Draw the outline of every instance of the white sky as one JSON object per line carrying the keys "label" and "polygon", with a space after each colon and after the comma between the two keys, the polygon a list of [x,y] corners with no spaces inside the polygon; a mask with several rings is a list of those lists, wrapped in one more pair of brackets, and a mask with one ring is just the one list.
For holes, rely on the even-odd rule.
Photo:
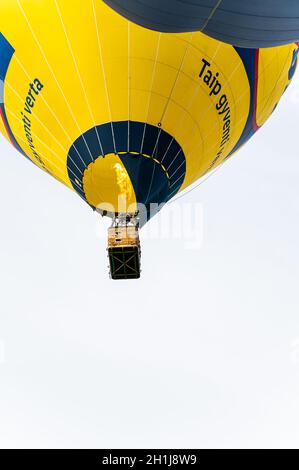
{"label": "white sky", "polygon": [[[274,116],[249,144],[198,189],[189,194],[181,203],[202,203],[204,240],[200,250],[186,249],[186,240],[143,239],[143,276],[141,281],[115,283],[108,279],[105,240],[99,237],[100,221],[78,197],[30,164],[1,138],[0,143],[1,175],[0,294],[0,447],[194,448],[237,447],[299,447],[299,316],[298,287],[299,263],[299,156],[298,152],[299,92],[298,74]],[[168,208],[160,216],[167,218]]]}

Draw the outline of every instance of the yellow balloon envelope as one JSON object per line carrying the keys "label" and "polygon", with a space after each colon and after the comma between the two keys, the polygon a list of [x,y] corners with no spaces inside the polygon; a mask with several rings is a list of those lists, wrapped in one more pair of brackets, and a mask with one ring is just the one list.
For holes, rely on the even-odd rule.
{"label": "yellow balloon envelope", "polygon": [[229,158],[260,128],[272,113],[294,74],[297,61],[298,45],[294,44],[268,49],[242,49],[219,42],[200,33],[168,34],[148,30],[129,22],[99,0],[0,0],[0,130],[22,154],[38,166],[75,191],[93,208],[105,213],[136,212],[140,203],[149,208],[151,204],[163,204]]}

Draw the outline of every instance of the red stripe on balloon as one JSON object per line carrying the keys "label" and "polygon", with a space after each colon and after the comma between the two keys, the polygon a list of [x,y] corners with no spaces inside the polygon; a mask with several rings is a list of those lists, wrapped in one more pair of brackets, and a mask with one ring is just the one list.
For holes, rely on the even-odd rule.
{"label": "red stripe on balloon", "polygon": [[258,86],[259,66],[259,53],[260,53],[259,49],[256,49],[255,54],[255,61],[254,70],[255,68],[254,75],[254,101],[253,120],[253,127],[256,132],[260,127],[257,123],[257,114],[258,94]]}
{"label": "red stripe on balloon", "polygon": [[4,125],[9,139],[12,145],[14,145],[14,142],[11,135],[9,127],[8,127],[6,119],[4,115],[1,106],[0,109],[0,114]]}

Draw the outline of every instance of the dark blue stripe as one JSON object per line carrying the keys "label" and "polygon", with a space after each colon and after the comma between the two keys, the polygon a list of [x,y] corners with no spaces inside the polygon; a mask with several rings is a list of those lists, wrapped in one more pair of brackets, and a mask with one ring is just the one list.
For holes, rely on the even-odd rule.
{"label": "dark blue stripe", "polygon": [[11,141],[16,149],[24,156],[31,161],[21,148],[14,136],[8,121],[7,115],[5,110],[4,97],[4,85],[8,69],[13,56],[15,52],[14,48],[11,45],[5,38],[1,32],[0,34],[0,104],[4,121],[5,121],[6,129],[9,134]]}
{"label": "dark blue stripe", "polygon": [[129,175],[133,185],[137,201],[149,207],[151,203],[161,204],[167,201],[177,193],[183,183],[186,172],[186,161],[185,156],[180,146],[172,136],[157,126],[133,121],[120,121],[122,122],[107,123],[88,130],[77,139],[69,150],[67,163],[69,176],[75,190],[87,201],[83,186],[84,172],[92,162],[112,153],[122,153],[119,156]]}
{"label": "dark blue stripe", "polygon": [[109,5],[128,19],[147,28],[163,32],[181,32],[202,31],[214,38],[235,46],[253,48],[270,47],[299,41],[299,0],[255,0],[251,1],[239,0],[224,0],[219,4],[218,0],[117,0],[103,0]]}
{"label": "dark blue stripe", "polygon": [[1,32],[0,35],[0,53],[1,51],[0,58],[0,80],[5,81],[6,76],[7,72],[9,66],[13,55],[15,51],[13,47],[10,44],[5,38]]}
{"label": "dark blue stripe", "polygon": [[234,153],[242,146],[255,134],[256,130],[253,126],[255,109],[254,107],[255,105],[255,65],[256,49],[235,48],[241,59],[245,67],[248,78],[250,89],[250,106],[248,118],[245,127],[239,140],[230,153],[226,158],[228,158]]}

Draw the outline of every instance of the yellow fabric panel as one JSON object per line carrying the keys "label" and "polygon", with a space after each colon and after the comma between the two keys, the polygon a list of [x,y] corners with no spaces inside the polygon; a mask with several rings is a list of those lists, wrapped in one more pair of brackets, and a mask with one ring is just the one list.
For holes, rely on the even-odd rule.
{"label": "yellow fabric panel", "polygon": [[[115,121],[135,121],[161,127],[179,143],[185,155],[187,168],[182,190],[225,160],[238,143],[245,128],[254,98],[245,65],[234,47],[219,42],[200,33],[166,34],[150,31],[128,22],[99,0],[0,0],[0,31],[15,50],[5,81],[4,100],[10,127],[20,146],[32,161],[72,188],[67,167],[68,152],[73,143],[85,132],[95,126]],[[269,117],[289,82],[288,76],[295,45],[260,50],[259,57],[256,119],[259,127]],[[86,171],[84,182],[88,201],[92,204],[97,201],[116,203],[118,183],[117,178],[124,168],[116,155],[110,155],[110,159],[101,160]],[[23,115],[31,85],[36,78],[43,87],[35,98],[30,115],[30,141],[24,127]],[[0,119],[0,130],[7,137],[5,127]],[[131,193],[130,201],[136,202],[135,194]],[[217,93],[217,82],[222,89]],[[34,145],[35,154],[30,146],[30,142]]]}
{"label": "yellow fabric panel", "polygon": [[261,49],[259,53],[259,70],[258,83],[257,106],[257,122],[258,126],[262,126],[267,120],[272,113],[289,83],[288,73],[294,52],[298,46],[294,45],[284,46],[278,48],[266,49]]}

